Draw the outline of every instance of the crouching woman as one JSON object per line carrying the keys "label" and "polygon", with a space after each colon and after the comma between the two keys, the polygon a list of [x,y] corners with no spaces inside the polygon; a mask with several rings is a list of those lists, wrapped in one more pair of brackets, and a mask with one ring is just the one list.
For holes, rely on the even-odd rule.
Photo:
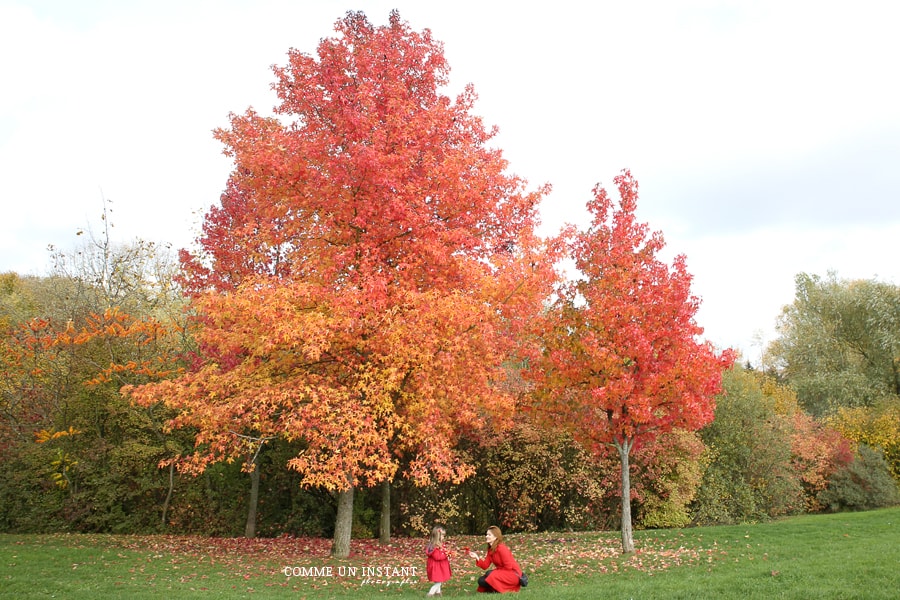
{"label": "crouching woman", "polygon": [[469,552],[470,557],[476,560],[476,565],[482,569],[492,568],[479,578],[477,591],[491,593],[518,592],[520,588],[520,578],[522,571],[508,547],[503,542],[503,537],[499,528],[491,525],[486,532],[487,552],[485,558],[480,558],[476,552]]}

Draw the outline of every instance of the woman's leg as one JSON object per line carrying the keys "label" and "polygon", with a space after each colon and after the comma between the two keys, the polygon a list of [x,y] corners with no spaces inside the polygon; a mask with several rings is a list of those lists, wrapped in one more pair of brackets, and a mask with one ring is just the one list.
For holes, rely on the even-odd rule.
{"label": "woman's leg", "polygon": [[496,590],[493,589],[487,581],[487,577],[489,573],[487,573],[478,578],[478,587],[477,591],[480,592],[492,593],[496,593]]}

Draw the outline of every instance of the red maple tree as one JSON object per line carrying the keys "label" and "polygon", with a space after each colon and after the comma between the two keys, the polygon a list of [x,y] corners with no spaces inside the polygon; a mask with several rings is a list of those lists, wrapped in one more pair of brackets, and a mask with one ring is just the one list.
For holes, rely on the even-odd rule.
{"label": "red maple tree", "polygon": [[132,390],[138,402],[164,402],[180,412],[172,426],[196,426],[198,447],[188,466],[196,468],[248,452],[247,445],[279,435],[302,443],[305,449],[290,462],[308,485],[322,486],[339,493],[334,554],[347,554],[354,487],[392,479],[404,457],[410,458],[406,475],[423,484],[433,479],[459,480],[473,471],[453,449],[459,434],[512,415],[513,399],[504,389],[502,363],[516,352],[518,327],[538,311],[552,274],[534,231],[537,204],[545,190],[525,191],[525,182],[509,174],[501,152],[486,146],[493,135],[471,111],[476,96],[470,85],[454,101],[441,93],[449,71],[441,46],[428,31],[415,32],[393,12],[387,26],[373,27],[362,13],[350,13],[336,24],[337,37],[322,40],[315,57],[292,49],[287,66],[275,68],[278,103],[273,118],[251,111],[231,117],[231,127],[215,133],[236,163],[220,203],[206,215],[198,254],[182,252],[186,286],[194,296],[200,352],[193,371],[176,380]]}
{"label": "red maple tree", "polygon": [[734,360],[731,350],[719,353],[698,338],[703,332],[694,319],[700,301],[690,293],[691,280],[682,255],[675,258],[671,267],[657,257],[665,245],[661,233],[649,233],[648,226],[635,220],[639,186],[627,170],[614,179],[621,198],[618,210],[605,190],[597,185],[588,208],[593,217],[589,230],[582,232],[566,231],[579,277],[564,287],[543,321],[543,353],[532,361],[528,374],[537,385],[535,412],[569,428],[579,440],[598,452],[611,445],[620,453],[622,474],[622,551],[633,552],[629,455],[636,444],[676,427],[687,430],[698,429],[713,419],[714,397],[720,387],[721,373]]}

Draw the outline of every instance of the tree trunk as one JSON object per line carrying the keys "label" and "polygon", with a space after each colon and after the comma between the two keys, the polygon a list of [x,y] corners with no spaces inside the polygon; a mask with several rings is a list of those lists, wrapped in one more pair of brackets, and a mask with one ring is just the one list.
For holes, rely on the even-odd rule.
{"label": "tree trunk", "polygon": [[621,502],[621,525],[623,553],[634,553],[634,549],[631,509],[630,488],[630,466],[629,459],[630,451],[633,445],[633,439],[626,439],[622,442],[615,441],[615,446],[619,453],[621,462],[622,495]]}
{"label": "tree trunk", "polygon": [[165,530],[167,525],[167,515],[173,493],[174,485],[174,471],[175,467],[174,462],[170,462],[169,466],[168,487],[167,494],[164,501],[162,509],[162,530]]}
{"label": "tree trunk", "polygon": [[250,500],[248,514],[245,530],[245,538],[254,538],[256,533],[257,517],[257,511],[259,492],[260,475],[258,466],[254,459],[253,469],[250,473],[251,481],[251,485]]}
{"label": "tree trunk", "polygon": [[347,489],[338,493],[338,503],[333,543],[331,551],[331,555],[336,558],[344,559],[349,557],[353,514],[354,489],[352,486]]}
{"label": "tree trunk", "polygon": [[380,530],[379,542],[387,544],[391,542],[391,517],[390,513],[391,509],[391,483],[390,479],[385,479],[381,485],[382,490],[381,507]]}

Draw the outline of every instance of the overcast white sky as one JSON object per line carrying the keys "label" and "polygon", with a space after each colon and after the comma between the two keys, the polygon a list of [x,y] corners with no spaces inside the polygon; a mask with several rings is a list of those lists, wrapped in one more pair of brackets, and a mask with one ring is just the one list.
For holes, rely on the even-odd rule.
{"label": "overcast white sky", "polygon": [[713,1],[517,2],[510,1],[240,0],[0,0],[0,270],[43,275],[49,266],[48,244],[71,249],[80,228],[99,227],[103,196],[110,200],[116,240],[144,239],[187,248],[196,236],[202,212],[217,201],[231,166],[210,130],[227,124],[228,112],[267,111],[275,104],[270,66],[284,63],[289,47],[311,52],[348,10],[363,10],[375,25],[385,24],[392,7],[416,30],[428,28],[444,43],[454,90],[473,82],[480,99],[475,111],[501,130],[493,144],[503,149],[513,171],[536,185],[549,181],[554,189],[542,210],[546,232],[556,232],[564,222],[586,224],[584,205],[597,181],[613,191],[612,177],[629,167],[642,186],[638,217],[664,233],[670,252],[685,254],[702,307],[697,319],[717,346],[734,346],[755,362],[783,306],[793,300],[793,277],[801,272],[900,282],[900,33],[900,7],[894,2]]}

